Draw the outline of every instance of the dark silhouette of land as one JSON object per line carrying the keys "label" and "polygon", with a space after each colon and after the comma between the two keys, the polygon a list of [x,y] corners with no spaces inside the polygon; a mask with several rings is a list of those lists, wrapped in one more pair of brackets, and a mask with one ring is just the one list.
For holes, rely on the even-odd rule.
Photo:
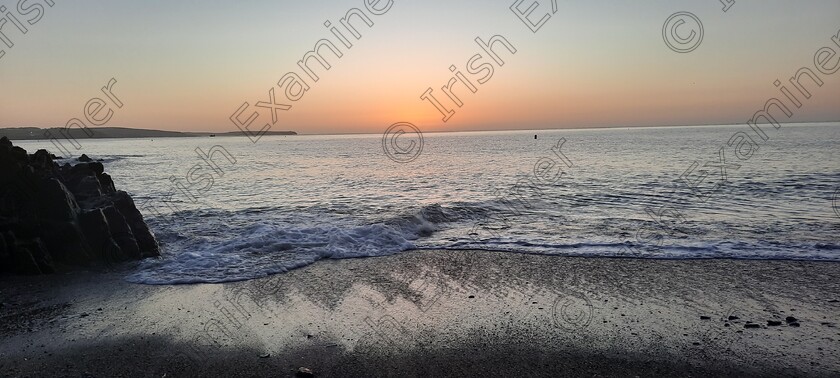
{"label": "dark silhouette of land", "polygon": [[[93,139],[116,138],[154,138],[177,137],[240,136],[246,136],[242,132],[236,131],[223,133],[201,132],[183,132],[128,128],[118,127],[99,127],[87,129],[91,134],[79,128],[73,128],[68,131],[63,128],[52,128],[20,127],[18,128],[0,128],[0,137],[4,136],[12,140],[41,140],[54,138],[57,139],[67,138],[71,136],[76,139],[95,138]],[[268,131],[264,135],[298,135],[293,131]]]}

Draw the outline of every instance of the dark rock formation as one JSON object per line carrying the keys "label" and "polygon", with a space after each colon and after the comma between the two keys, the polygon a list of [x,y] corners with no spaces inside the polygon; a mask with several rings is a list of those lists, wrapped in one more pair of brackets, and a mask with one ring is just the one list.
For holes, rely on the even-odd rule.
{"label": "dark rock formation", "polygon": [[65,164],[61,166],[54,162],[55,156],[42,149],[31,155],[4,137],[0,141],[0,273],[45,274],[81,267],[99,267],[125,261],[159,256],[159,245],[127,192],[116,190],[112,179],[104,171],[104,165],[85,156],[77,165]]}

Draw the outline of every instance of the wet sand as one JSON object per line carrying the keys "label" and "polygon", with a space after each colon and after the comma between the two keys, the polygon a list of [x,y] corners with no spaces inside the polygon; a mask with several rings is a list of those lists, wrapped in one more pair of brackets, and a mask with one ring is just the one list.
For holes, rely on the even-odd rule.
{"label": "wet sand", "polygon": [[324,261],[287,273],[251,281],[212,285],[147,286],[124,282],[122,273],[78,273],[48,277],[2,277],[0,285],[0,376],[122,376],[155,377],[208,376],[294,376],[299,367],[307,367],[320,377],[345,376],[546,376],[838,376],[840,370],[840,263],[820,262],[713,260],[650,260],[570,258],[476,251],[412,251],[389,257]]}

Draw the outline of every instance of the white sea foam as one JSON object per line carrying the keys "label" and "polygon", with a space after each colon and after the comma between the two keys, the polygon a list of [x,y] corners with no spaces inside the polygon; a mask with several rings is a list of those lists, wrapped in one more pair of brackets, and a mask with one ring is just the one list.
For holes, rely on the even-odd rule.
{"label": "white sea foam", "polygon": [[363,257],[383,256],[414,248],[414,244],[409,240],[413,235],[404,233],[396,228],[382,224],[376,224],[349,228],[331,227],[294,228],[278,225],[254,225],[223,241],[210,241],[197,238],[186,238],[167,245],[162,259],[142,261],[140,268],[127,278],[131,282],[151,284],[224,282],[250,279],[283,272],[310,264],[321,259],[331,258],[335,259]]}
{"label": "white sea foam", "polygon": [[[182,138],[146,140],[87,140],[83,146],[90,157],[104,159],[117,187],[132,193],[164,250],[163,259],[143,262],[128,276],[133,282],[158,283],[219,282],[245,279],[282,272],[325,259],[388,255],[412,248],[469,248],[570,256],[620,256],[634,258],[712,258],[840,260],[837,238],[840,222],[833,199],[840,182],[836,151],[840,141],[840,123],[827,126],[784,126],[747,161],[726,150],[728,167],[725,186],[715,187],[722,179],[718,164],[720,147],[733,133],[744,130],[744,125],[616,130],[561,130],[540,132],[540,140],[533,140],[533,132],[448,133],[427,135],[425,154],[410,164],[394,164],[381,151],[381,136],[263,137],[257,145],[244,138]],[[561,137],[566,139],[563,152],[574,164],[559,181],[535,188],[518,185],[534,178],[535,162],[555,156],[552,151]],[[220,145],[237,158],[235,164],[217,153],[213,166],[196,155],[196,147],[206,152]],[[701,165],[687,180],[697,181],[696,193],[681,177],[695,160]],[[21,145],[29,150],[52,147],[49,141],[30,141]],[[190,192],[173,187],[173,177]],[[681,219],[662,209],[679,211]]]}

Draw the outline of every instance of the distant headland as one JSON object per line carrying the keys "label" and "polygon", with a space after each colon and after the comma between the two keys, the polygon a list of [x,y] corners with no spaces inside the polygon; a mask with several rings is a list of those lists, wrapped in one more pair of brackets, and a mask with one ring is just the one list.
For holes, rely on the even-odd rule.
{"label": "distant headland", "polygon": [[[100,127],[86,129],[92,132],[92,135],[88,135],[82,129],[48,128],[22,127],[16,128],[0,128],[0,137],[6,137],[12,140],[41,140],[53,138],[57,136],[69,134],[77,138],[92,138],[96,139],[113,138],[154,138],[177,137],[185,137],[246,136],[241,132],[237,131],[221,133],[203,132],[183,132],[128,128],[118,127]],[[293,131],[268,131],[264,135],[298,135]]]}

